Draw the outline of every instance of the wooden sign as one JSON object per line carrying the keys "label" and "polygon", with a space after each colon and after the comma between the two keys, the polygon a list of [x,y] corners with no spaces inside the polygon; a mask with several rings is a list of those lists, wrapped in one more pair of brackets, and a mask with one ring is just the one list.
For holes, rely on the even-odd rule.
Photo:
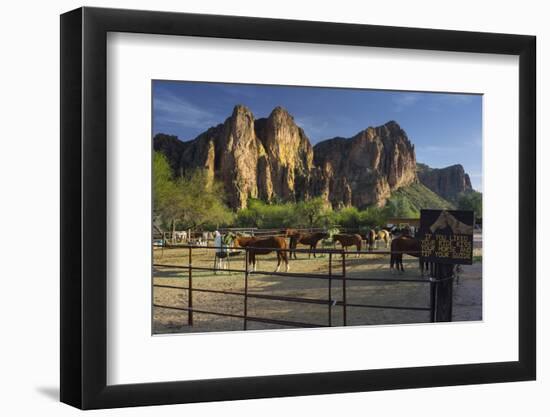
{"label": "wooden sign", "polygon": [[472,264],[473,248],[474,211],[444,210],[421,210],[419,237],[421,244],[421,260],[428,262],[434,262],[452,264]]}

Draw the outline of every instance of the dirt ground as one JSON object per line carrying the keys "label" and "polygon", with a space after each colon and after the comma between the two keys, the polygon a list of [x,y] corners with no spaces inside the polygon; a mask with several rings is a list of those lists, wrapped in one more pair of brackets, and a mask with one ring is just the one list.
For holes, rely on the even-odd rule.
{"label": "dirt ground", "polygon": [[[362,282],[347,280],[347,303],[417,307],[429,307],[429,284],[413,282]],[[188,312],[158,307],[153,307],[153,334],[243,330],[243,319],[198,313],[193,313],[193,326],[188,326]],[[269,295],[328,300],[328,280],[285,276],[250,274],[249,279],[249,294]],[[248,316],[295,321],[324,325],[328,325],[329,309],[326,304],[308,304],[285,301],[248,298]],[[463,266],[453,292],[453,321],[473,321],[482,319],[482,262]],[[346,277],[393,278],[411,280],[420,279],[417,259],[405,255],[404,260],[405,273],[392,275],[389,268],[389,255],[369,253],[358,257],[349,255],[346,264]],[[188,273],[186,269],[155,266],[153,270],[153,296],[155,305],[188,307],[188,293],[186,289],[163,288],[156,285],[188,287]],[[377,308],[347,307],[347,325],[417,323],[429,322],[429,312]],[[221,271],[217,272],[193,270],[193,288],[244,292],[244,273]],[[193,291],[193,308],[239,315],[243,315],[244,301],[243,296],[207,293]],[[328,275],[329,255],[324,254],[308,259],[307,253],[297,253],[298,259],[290,262],[290,273],[304,272]],[[165,265],[188,265],[188,248],[174,249],[154,249],[154,263]],[[193,267],[214,267],[214,250],[202,249],[193,249]],[[276,254],[259,256],[258,271],[274,271],[276,266]],[[285,326],[248,321],[248,330],[262,329],[289,328]],[[339,326],[343,324],[342,306],[333,306],[332,311],[332,326]],[[230,259],[229,267],[233,269],[244,269],[244,251]],[[342,300],[342,281],[332,280],[332,300]],[[340,255],[333,255],[333,274],[339,274],[343,271]],[[479,235],[475,243],[474,256],[481,256],[481,240]],[[381,246],[380,251],[386,250]]]}

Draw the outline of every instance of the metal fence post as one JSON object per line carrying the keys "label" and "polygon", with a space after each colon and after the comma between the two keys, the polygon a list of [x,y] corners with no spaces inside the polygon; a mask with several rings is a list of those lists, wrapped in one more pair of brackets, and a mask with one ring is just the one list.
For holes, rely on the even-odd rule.
{"label": "metal fence post", "polygon": [[243,329],[247,331],[247,313],[248,305],[247,307],[248,301],[248,286],[249,264],[249,255],[248,248],[245,248],[245,276],[244,297],[244,316]]}
{"label": "metal fence post", "polygon": [[430,283],[430,322],[435,322],[436,301],[436,292],[437,284],[434,280],[433,278],[430,278],[431,282]]}
{"label": "metal fence post", "polygon": [[193,326],[193,303],[192,292],[193,294],[192,287],[192,249],[193,248],[189,247],[188,258],[188,309],[189,307],[188,316],[188,324],[189,326]]}
{"label": "metal fence post", "polygon": [[343,325],[347,327],[347,306],[346,285],[346,256],[345,251],[343,248],[342,255],[342,270],[343,274],[342,281],[342,292],[343,312]]}
{"label": "metal fence post", "polygon": [[329,303],[328,308],[328,323],[329,327],[332,326],[332,304],[333,306],[332,297],[332,252],[330,252],[329,255],[329,259],[328,290],[328,299]]}

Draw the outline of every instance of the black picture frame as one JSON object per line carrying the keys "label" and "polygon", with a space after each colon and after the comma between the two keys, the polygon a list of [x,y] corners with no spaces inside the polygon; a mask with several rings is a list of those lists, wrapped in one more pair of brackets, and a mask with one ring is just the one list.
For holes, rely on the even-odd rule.
{"label": "black picture frame", "polygon": [[107,308],[107,252],[107,182],[106,41],[108,32],[121,32],[312,43],[515,55],[519,57],[519,226],[521,230],[536,230],[536,90],[536,38],[532,36],[303,21],[162,12],[91,8],[85,7],[63,14],[61,18],[61,359],[61,401],[79,408],[88,409],[290,396],[532,380],[536,378],[536,239],[534,233],[519,233],[519,361],[505,362],[265,376],[107,386]]}

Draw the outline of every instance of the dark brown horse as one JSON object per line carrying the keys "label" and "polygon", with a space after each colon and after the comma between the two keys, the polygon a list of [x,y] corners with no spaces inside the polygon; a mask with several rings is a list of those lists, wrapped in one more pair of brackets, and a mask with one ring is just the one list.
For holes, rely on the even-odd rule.
{"label": "dark brown horse", "polygon": [[[296,232],[289,235],[287,229],[287,235],[290,236],[290,249],[296,249],[298,244],[298,243],[310,246],[310,250],[316,249],[319,242],[320,241],[329,237],[329,234],[324,232],[306,233],[302,233]],[[291,257],[297,258],[295,251],[291,251]],[[308,258],[312,257],[310,251]],[[315,251],[313,254],[314,258],[316,257]]]}
{"label": "dark brown horse", "polygon": [[268,254],[274,251],[277,253],[277,267],[275,272],[279,272],[281,261],[285,262],[286,271],[288,272],[289,268],[288,255],[288,246],[284,237],[266,237],[262,238],[238,236],[234,241],[234,244],[239,247],[248,248],[248,263],[252,266],[252,270],[256,271],[256,255],[261,255]]}
{"label": "dark brown horse", "polygon": [[394,265],[398,271],[404,272],[403,263],[403,255],[406,254],[414,257],[419,258],[419,266],[422,277],[424,273],[424,263],[420,260],[421,250],[421,245],[419,240],[408,236],[401,236],[392,240],[391,245],[390,265],[390,269],[393,273]]}
{"label": "dark brown horse", "polygon": [[[344,250],[345,251],[347,247],[356,246],[358,252],[361,251],[362,245],[362,237],[357,234],[334,234],[333,237],[334,243],[339,242]],[[359,253],[357,253],[357,257],[359,257]]]}

